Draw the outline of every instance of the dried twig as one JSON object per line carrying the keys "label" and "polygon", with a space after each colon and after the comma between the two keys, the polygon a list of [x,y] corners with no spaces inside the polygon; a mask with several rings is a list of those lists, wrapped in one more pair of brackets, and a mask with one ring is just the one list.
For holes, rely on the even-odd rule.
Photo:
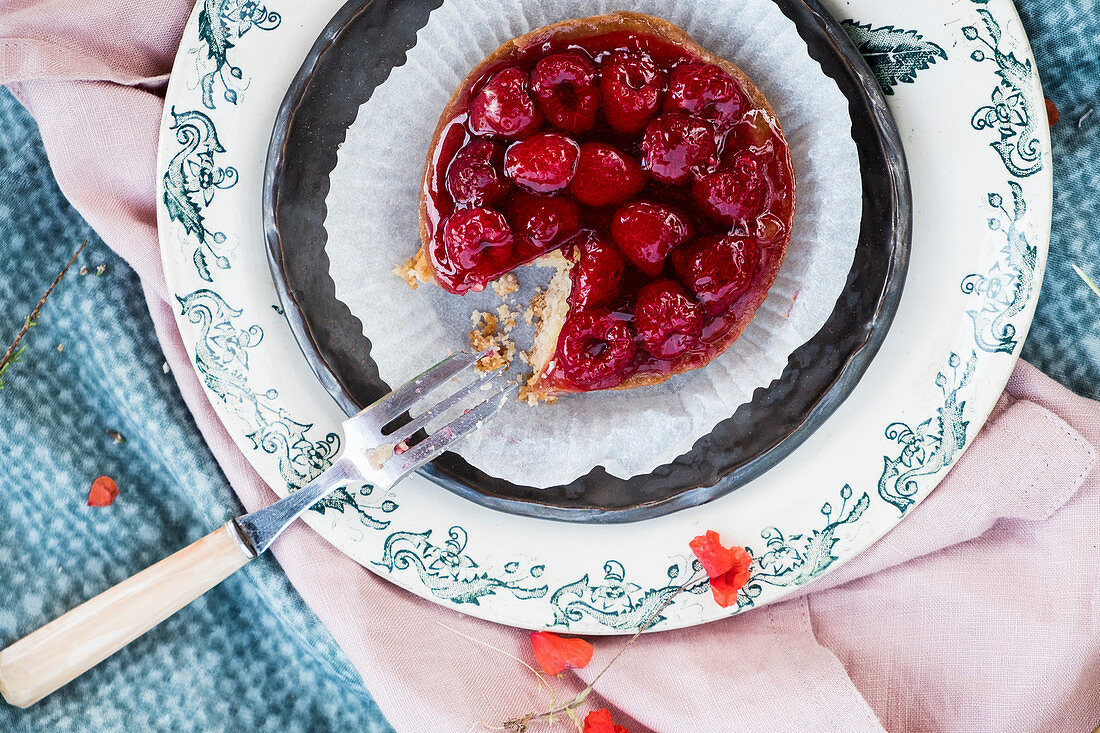
{"label": "dried twig", "polygon": [[42,308],[54,289],[63,278],[87,244],[89,240],[85,239],[78,249],[72,256],[68,262],[61,270],[39,301],[31,313],[25,320],[24,325],[18,333],[0,361],[0,373],[17,360],[26,347],[19,349],[19,343],[31,326],[35,324]]}
{"label": "dried twig", "polygon": [[1100,285],[1097,285],[1080,267],[1073,263],[1073,268],[1079,276],[1097,296],[1100,296]]}
{"label": "dried twig", "polygon": [[552,708],[548,711],[538,714],[529,713],[510,720],[503,723],[504,729],[519,732],[526,731],[529,724],[538,721],[552,722],[555,715],[565,714],[573,717],[576,709],[584,702],[602,677],[621,656],[639,637],[643,633],[657,622],[661,614],[681,591],[697,580],[693,577],[689,579],[672,593],[664,601],[644,622],[593,679],[591,683],[567,703]]}

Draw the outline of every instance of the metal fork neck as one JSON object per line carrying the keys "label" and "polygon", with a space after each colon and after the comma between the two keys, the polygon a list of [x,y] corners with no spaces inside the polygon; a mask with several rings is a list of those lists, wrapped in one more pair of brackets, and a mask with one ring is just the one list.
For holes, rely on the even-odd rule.
{"label": "metal fork neck", "polygon": [[286,528],[312,506],[339,486],[365,479],[351,460],[341,456],[329,469],[289,496],[267,507],[231,520],[247,553],[254,557],[264,553]]}

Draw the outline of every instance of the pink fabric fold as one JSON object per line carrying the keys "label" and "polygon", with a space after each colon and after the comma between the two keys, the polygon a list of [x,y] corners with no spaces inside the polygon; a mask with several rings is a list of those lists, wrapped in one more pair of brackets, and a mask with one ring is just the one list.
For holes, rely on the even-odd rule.
{"label": "pink fabric fold", "polygon": [[[599,683],[591,703],[611,708],[617,721],[635,733],[651,731],[1091,731],[1100,721],[1100,405],[1069,393],[1026,364],[1019,365],[993,417],[943,484],[886,538],[797,597],[708,626],[644,636]],[[275,498],[232,442],[203,393],[176,328],[161,267],[155,228],[155,153],[163,87],[191,4],[24,0],[0,5],[0,82],[8,84],[39,122],[50,160],[62,190],[100,235],[138,271],[165,355],[200,428],[245,507],[252,510]],[[474,619],[414,597],[369,573],[300,525],[279,540],[273,552],[292,581],[344,649],[387,717],[399,731],[466,731],[548,707],[549,699],[524,667],[455,633],[465,634],[522,658],[530,658],[527,633]],[[623,639],[598,639],[591,669],[565,674],[557,694],[560,701],[582,688]],[[561,717],[552,729],[571,730]]]}

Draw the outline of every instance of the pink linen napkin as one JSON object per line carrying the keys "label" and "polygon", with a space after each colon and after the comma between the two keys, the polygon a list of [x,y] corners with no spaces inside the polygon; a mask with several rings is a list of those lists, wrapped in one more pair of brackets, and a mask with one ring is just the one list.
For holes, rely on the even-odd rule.
{"label": "pink linen napkin", "polygon": [[[946,481],[891,534],[798,597],[708,626],[644,636],[600,682],[591,702],[611,708],[618,723],[633,731],[754,731],[758,730],[913,731],[1092,731],[1100,717],[1100,405],[1067,392],[1026,364],[1019,365],[992,418]],[[163,90],[191,3],[170,0],[137,12],[135,1],[9,0],[0,4],[0,75],[39,122],[54,172],[63,191],[101,236],[137,270],[168,362],[200,428],[245,506],[252,510],[275,499],[232,442],[207,401],[176,330],[159,257],[154,214],[155,156]],[[530,656],[527,633],[470,618],[414,597],[369,573],[300,525],[275,544],[274,553],[291,580],[342,646],[387,717],[399,731],[466,731],[548,707],[531,674],[515,662],[459,637],[444,625],[522,658]],[[623,641],[599,638],[591,668],[564,676],[559,701],[580,690]],[[553,729],[570,730],[570,722],[560,718]]]}

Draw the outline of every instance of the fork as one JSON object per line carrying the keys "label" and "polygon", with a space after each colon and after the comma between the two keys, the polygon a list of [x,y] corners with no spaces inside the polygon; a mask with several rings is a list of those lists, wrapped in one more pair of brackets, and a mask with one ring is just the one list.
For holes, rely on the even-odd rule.
{"label": "fork", "polygon": [[[91,599],[0,651],[0,694],[8,703],[22,708],[31,705],[93,667],[205,593],[262,553],[304,512],[335,489],[352,482],[363,482],[385,491],[492,418],[519,387],[512,383],[502,386],[501,370],[477,378],[388,433],[384,430],[424,403],[431,392],[471,370],[488,352],[473,354],[463,352],[449,357],[342,423],[345,449],[338,459],[324,472],[293,493],[267,507],[233,519],[219,529]],[[425,428],[488,391],[491,395],[431,434],[418,440]]]}

